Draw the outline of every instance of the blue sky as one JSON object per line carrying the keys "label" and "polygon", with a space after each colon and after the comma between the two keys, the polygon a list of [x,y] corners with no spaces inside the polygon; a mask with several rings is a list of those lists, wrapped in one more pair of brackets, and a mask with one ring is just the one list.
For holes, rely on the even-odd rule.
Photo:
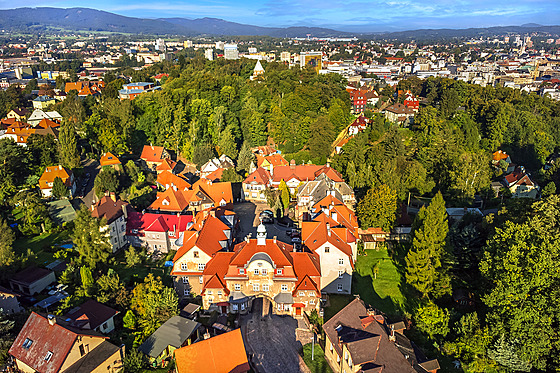
{"label": "blue sky", "polygon": [[[265,26],[317,26],[354,31],[384,31],[407,30],[422,28],[462,28],[533,23],[548,25],[560,25],[560,0],[401,0],[375,0],[371,1],[355,0],[245,0],[232,1],[212,0],[185,1],[113,0],[98,0],[94,2],[82,0],[30,0],[21,6],[86,7],[104,10],[127,16],[152,18],[167,17],[184,17],[189,18],[214,17],[236,22]],[[0,0],[0,8],[13,8],[15,4],[10,0]]]}

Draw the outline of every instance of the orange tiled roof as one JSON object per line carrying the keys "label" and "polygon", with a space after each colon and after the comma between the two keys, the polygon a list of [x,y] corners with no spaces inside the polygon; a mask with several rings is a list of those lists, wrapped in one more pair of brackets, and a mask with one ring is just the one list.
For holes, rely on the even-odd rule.
{"label": "orange tiled roof", "polygon": [[209,373],[244,372],[250,370],[240,328],[235,330],[180,348],[174,351],[178,373],[202,372]]}
{"label": "orange tiled roof", "polygon": [[177,251],[173,259],[174,262],[178,260],[195,246],[211,257],[223,248],[220,242],[226,241],[228,238],[224,232],[230,229],[229,227],[218,218],[208,214],[203,221],[203,223],[197,222],[192,226],[190,230],[184,232],[184,237],[183,244]]}
{"label": "orange tiled roof", "polygon": [[144,147],[140,158],[148,162],[162,162],[164,150],[165,150],[164,147],[157,146],[145,145]]}
{"label": "orange tiled roof", "polygon": [[235,254],[232,258],[228,272],[226,276],[238,276],[237,269],[239,267],[243,267],[252,257],[255,253],[266,253],[272,260],[278,268],[283,268],[284,270],[282,277],[296,277],[293,268],[292,258],[290,254],[293,249],[292,246],[279,241],[274,242],[273,239],[266,239],[266,245],[257,246],[257,239],[250,239],[248,242],[244,241],[236,245],[234,249]]}
{"label": "orange tiled roof", "polygon": [[326,243],[328,243],[337,248],[348,256],[352,257],[352,250],[347,241],[347,235],[340,236],[341,231],[330,228],[338,224],[335,221],[321,213],[322,219],[315,221],[307,221],[302,223],[302,239],[306,246],[313,252]]}
{"label": "orange tiled roof", "polygon": [[505,160],[510,156],[506,153],[500,150],[499,150],[495,152],[494,152],[492,156],[493,161],[499,162],[501,160]]}
{"label": "orange tiled roof", "polygon": [[177,163],[170,159],[167,158],[163,160],[161,164],[156,167],[156,171],[173,171],[173,170],[177,164]]}
{"label": "orange tiled roof", "polygon": [[167,170],[162,172],[157,175],[157,183],[158,183],[165,188],[170,188],[174,186],[179,190],[187,190],[191,188],[191,185],[185,180],[181,177],[172,173],[173,172]]}
{"label": "orange tiled roof", "polygon": [[188,191],[176,190],[173,188],[169,188],[162,192],[158,192],[156,200],[150,205],[150,209],[156,210],[178,212],[185,210],[189,206]]}
{"label": "orange tiled roof", "polygon": [[244,180],[243,183],[248,184],[252,183],[253,182],[267,186],[269,185],[272,179],[272,178],[269,172],[263,168],[259,167]]}
{"label": "orange tiled roof", "polygon": [[215,206],[219,206],[222,199],[227,204],[233,203],[233,197],[231,183],[229,182],[213,182],[210,180],[204,178],[200,178],[193,186],[193,191],[201,191],[210,197],[213,202],[214,202]]}
{"label": "orange tiled roof", "polygon": [[39,185],[41,189],[49,189],[53,187],[47,184],[49,183],[53,183],[56,177],[60,177],[67,187],[71,187],[70,181],[70,177],[73,173],[71,171],[60,165],[58,166],[48,166],[43,173],[39,180]]}
{"label": "orange tiled roof", "polygon": [[121,164],[120,160],[116,156],[109,152],[105,153],[104,153],[102,157],[100,159],[100,165],[102,166],[117,165]]}

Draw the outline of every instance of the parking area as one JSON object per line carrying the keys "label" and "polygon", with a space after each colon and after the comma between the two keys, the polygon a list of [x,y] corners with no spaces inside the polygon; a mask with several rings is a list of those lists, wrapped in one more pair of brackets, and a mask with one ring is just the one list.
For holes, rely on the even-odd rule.
{"label": "parking area", "polygon": [[241,317],[241,325],[244,331],[245,341],[249,351],[253,354],[253,360],[259,373],[292,373],[309,372],[309,370],[298,353],[302,350],[302,344],[308,343],[311,339],[311,333],[307,331],[302,332],[298,327],[298,320],[288,317],[273,315],[262,317],[262,299],[256,299],[253,304],[253,309],[251,314]]}
{"label": "parking area", "polygon": [[[243,203],[234,204],[234,211],[240,220],[240,228],[237,234],[237,240],[243,240],[250,232],[252,238],[256,238],[256,231],[259,224],[260,224],[259,215],[262,211],[269,209],[268,205],[264,203],[243,202]],[[275,222],[270,224],[266,224],[268,238],[272,238],[276,236],[278,240],[287,243],[291,243],[291,239],[287,236],[286,231],[289,229],[278,225],[275,218]]]}

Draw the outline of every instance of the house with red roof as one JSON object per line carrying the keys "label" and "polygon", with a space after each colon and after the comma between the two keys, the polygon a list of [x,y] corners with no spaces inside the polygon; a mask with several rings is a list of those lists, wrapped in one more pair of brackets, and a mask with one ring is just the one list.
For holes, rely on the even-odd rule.
{"label": "house with red roof", "polygon": [[503,181],[505,185],[511,192],[513,198],[537,198],[540,189],[538,185],[532,180],[530,176],[525,170],[524,166],[518,166],[513,172],[505,176]]}
{"label": "house with red roof", "polygon": [[271,174],[274,172],[274,168],[280,166],[285,166],[289,164],[287,160],[279,153],[276,153],[268,155],[264,156],[265,155],[256,154],[256,166],[254,163],[251,165],[250,172],[253,172],[257,168],[262,168],[266,170]]}
{"label": "house with red roof", "polygon": [[164,159],[171,158],[169,153],[164,147],[158,146],[148,145],[144,145],[140,158],[142,160],[145,167],[150,170],[155,171],[157,167],[163,163]]}
{"label": "house with red roof", "polygon": [[183,191],[189,190],[191,188],[191,184],[181,176],[175,174],[170,170],[166,170],[161,172],[158,172],[156,181],[158,185],[162,188],[166,190],[172,188]]}
{"label": "house with red roof", "polygon": [[350,136],[354,136],[360,132],[365,130],[367,128],[369,121],[365,116],[361,115],[351,123],[348,129],[348,135]]}
{"label": "house with red roof", "polygon": [[99,162],[101,167],[111,167],[117,171],[121,170],[122,164],[118,157],[111,153],[112,152],[107,152],[102,155]]}
{"label": "house with red roof", "polygon": [[105,227],[109,232],[110,241],[113,253],[127,245],[128,241],[126,237],[126,224],[128,214],[131,209],[128,203],[119,199],[117,200],[115,193],[111,193],[110,195],[103,196],[99,201],[92,206],[92,216],[101,219],[105,219],[107,224]]}
{"label": "house with red roof", "polygon": [[9,354],[13,357],[17,368],[23,372],[55,373],[60,372],[70,373],[89,372],[118,372],[123,368],[124,350],[110,343],[107,337],[93,330],[77,328],[72,326],[67,322],[52,315],[44,315],[32,312],[9,350]]}
{"label": "house with red roof", "polygon": [[272,178],[268,170],[261,167],[259,167],[250,174],[247,177],[242,183],[242,187],[244,195],[245,200],[249,201],[260,202],[267,202],[265,191],[272,186]]}
{"label": "house with red roof", "polygon": [[168,171],[173,173],[176,166],[177,166],[177,162],[174,161],[169,158],[166,158],[162,160],[161,164],[156,167],[156,173],[159,175],[161,172]]}
{"label": "house with red roof", "polygon": [[280,166],[275,168],[272,177],[272,187],[277,189],[283,179],[290,190],[290,193],[295,194],[301,182],[304,182],[316,179],[319,175],[324,174],[334,181],[339,182],[343,181],[342,175],[328,165],[319,165],[307,164],[297,165],[293,159],[288,166]]}
{"label": "house with red roof", "polygon": [[45,170],[41,176],[39,180],[39,185],[41,192],[44,197],[50,197],[52,193],[52,190],[55,178],[58,177],[61,179],[68,189],[70,193],[70,197],[74,195],[76,188],[74,176],[72,171],[66,168],[61,165],[57,166],[47,166]]}
{"label": "house with red roof", "polygon": [[183,245],[176,241],[180,238],[180,234],[186,230],[189,223],[191,223],[193,216],[189,214],[143,213],[139,213],[131,210],[128,215],[126,235],[129,243],[135,247],[146,247],[149,253],[156,252],[167,253],[171,250],[178,250]]}

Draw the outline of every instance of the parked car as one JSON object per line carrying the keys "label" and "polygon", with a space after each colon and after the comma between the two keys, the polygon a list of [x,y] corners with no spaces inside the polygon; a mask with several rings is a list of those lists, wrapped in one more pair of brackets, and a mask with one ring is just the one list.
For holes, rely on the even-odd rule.
{"label": "parked car", "polygon": [[264,211],[260,213],[259,217],[262,223],[265,224],[274,223],[274,220],[273,215],[266,213]]}
{"label": "parked car", "polygon": [[301,242],[301,238],[299,237],[292,237],[292,243],[296,244],[300,244]]}

